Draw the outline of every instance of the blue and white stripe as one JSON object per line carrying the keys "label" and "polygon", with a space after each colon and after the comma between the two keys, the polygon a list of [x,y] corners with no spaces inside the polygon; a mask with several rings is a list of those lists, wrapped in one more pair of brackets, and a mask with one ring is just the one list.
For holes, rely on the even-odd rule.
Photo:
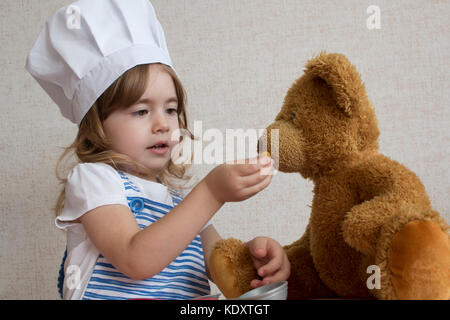
{"label": "blue and white stripe", "polygon": [[[187,299],[211,293],[206,273],[203,252],[200,236],[198,235],[178,257],[159,273],[151,278],[143,280],[133,280],[121,273],[100,254],[97,261],[83,297],[84,300],[97,299]],[[150,200],[139,195],[140,191],[127,176],[122,173],[121,176],[124,181],[124,186],[128,194],[127,198],[129,207],[135,216],[139,226],[143,229],[161,218],[174,208],[166,204]],[[174,206],[181,202],[182,196],[174,190],[169,189]]]}

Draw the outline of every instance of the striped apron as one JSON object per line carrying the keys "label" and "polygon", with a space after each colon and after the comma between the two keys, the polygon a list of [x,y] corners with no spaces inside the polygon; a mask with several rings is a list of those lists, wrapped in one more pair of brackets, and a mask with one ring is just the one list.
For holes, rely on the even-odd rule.
{"label": "striped apron", "polygon": [[[174,300],[187,299],[210,294],[209,282],[206,275],[202,244],[198,234],[181,254],[156,276],[143,280],[132,280],[120,272],[100,253],[83,296],[83,300],[100,299],[168,299]],[[174,207],[148,199],[141,193],[139,189],[124,173],[119,171],[125,187],[129,207],[133,213],[139,226],[143,229],[163,217],[174,208],[184,198],[174,190],[168,189],[173,201]]]}

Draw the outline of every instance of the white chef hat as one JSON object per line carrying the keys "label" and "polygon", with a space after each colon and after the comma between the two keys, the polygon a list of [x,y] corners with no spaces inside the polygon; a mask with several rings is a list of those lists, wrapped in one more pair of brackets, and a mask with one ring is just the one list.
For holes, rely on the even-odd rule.
{"label": "white chef hat", "polygon": [[25,67],[60,108],[62,115],[78,125],[99,96],[116,80],[125,72],[137,65],[160,62],[173,68],[161,25],[149,0],[80,0],[58,10],[46,23],[30,52]]}

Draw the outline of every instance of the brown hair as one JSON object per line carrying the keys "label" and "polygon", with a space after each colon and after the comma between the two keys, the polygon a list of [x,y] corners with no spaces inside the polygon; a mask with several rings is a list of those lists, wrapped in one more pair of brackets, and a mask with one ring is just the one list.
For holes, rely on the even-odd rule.
{"label": "brown hair", "polygon": [[[116,110],[125,108],[135,103],[145,92],[150,71],[149,64],[135,66],[123,74],[99,97],[81,121],[77,135],[73,143],[65,148],[56,165],[56,175],[63,187],[54,208],[56,215],[60,214],[64,206],[66,178],[60,176],[59,172],[63,160],[73,151],[79,160],[70,167],[72,168],[78,163],[91,163],[100,162],[108,164],[118,170],[124,170],[125,166],[135,168],[138,172],[143,174],[148,173],[149,170],[126,155],[113,151],[104,132],[103,121]],[[168,187],[175,189],[184,189],[186,183],[191,177],[185,174],[190,165],[175,165],[171,159],[162,173],[158,175],[159,180]],[[171,67],[157,63],[158,67],[169,74],[173,80],[178,100],[178,114],[179,128],[193,138],[192,134],[188,128],[186,109],[187,98],[181,82]]]}

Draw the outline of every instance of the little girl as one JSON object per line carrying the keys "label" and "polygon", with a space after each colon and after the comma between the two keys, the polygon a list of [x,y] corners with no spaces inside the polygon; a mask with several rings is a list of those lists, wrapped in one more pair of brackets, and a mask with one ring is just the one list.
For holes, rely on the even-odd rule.
{"label": "little girl", "polygon": [[[221,238],[209,220],[226,202],[246,200],[268,186],[273,175],[261,175],[261,170],[274,169],[270,158],[247,159],[246,163],[227,163],[217,166],[184,197],[173,182],[174,178],[185,179],[186,166],[175,165],[171,153],[184,137],[180,136],[180,129],[188,133],[184,89],[171,63],[163,31],[148,0],[81,0],[58,11],[45,26],[28,57],[27,68],[43,88],[58,105],[63,115],[80,126],[73,144],[63,154],[57,164],[73,150],[79,161],[63,181],[65,185],[56,205],[56,226],[67,231],[67,249],[63,267],[63,299],[187,299],[209,294],[208,271],[208,260],[213,244]],[[274,239],[259,237],[247,243],[258,273],[265,276],[251,282],[252,287],[288,279],[290,265],[282,248]]]}

